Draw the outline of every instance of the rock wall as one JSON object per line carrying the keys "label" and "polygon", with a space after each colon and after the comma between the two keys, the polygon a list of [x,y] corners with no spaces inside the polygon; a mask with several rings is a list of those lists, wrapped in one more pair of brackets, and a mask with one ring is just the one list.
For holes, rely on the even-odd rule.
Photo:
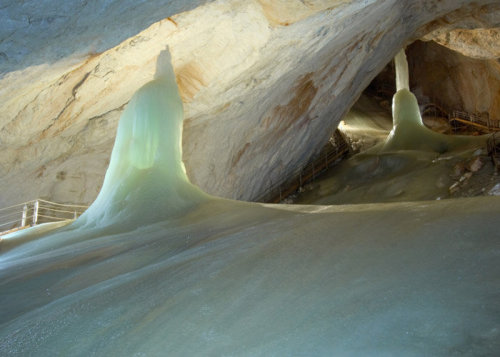
{"label": "rock wall", "polygon": [[418,41],[408,48],[408,55],[411,69],[412,89],[418,96],[421,102],[437,102],[453,110],[459,110],[482,115],[488,115],[493,119],[500,120],[500,61],[493,59],[478,59],[465,56],[433,42],[424,42]]}
{"label": "rock wall", "polygon": [[402,46],[443,25],[439,19],[451,17],[457,23],[469,18],[481,18],[487,22],[499,19],[487,15],[500,10],[497,0],[466,1],[448,0],[438,1],[354,0],[272,1],[268,0],[152,1],[139,5],[132,1],[78,1],[79,7],[56,8],[48,2],[31,1],[20,3],[10,0],[2,10],[5,27],[1,32],[0,121],[0,206],[41,197],[63,202],[90,203],[98,193],[106,167],[119,116],[133,93],[153,76],[156,57],[161,49],[169,47],[185,107],[184,140],[184,158],[190,179],[209,193],[239,199],[252,199],[300,165],[321,148],[342,117],[362,91]]}

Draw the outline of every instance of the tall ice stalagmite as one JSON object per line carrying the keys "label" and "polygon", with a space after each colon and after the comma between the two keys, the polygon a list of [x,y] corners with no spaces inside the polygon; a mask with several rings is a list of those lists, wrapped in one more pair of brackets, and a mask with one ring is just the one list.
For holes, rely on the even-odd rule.
{"label": "tall ice stalagmite", "polygon": [[158,58],[157,71],[154,80],[146,84],[135,93],[121,117],[109,166],[100,192],[96,200],[74,225],[79,226],[107,226],[113,224],[144,224],[164,219],[182,212],[207,196],[189,182],[182,160],[182,138],[183,106],[178,90],[168,51],[163,51]]}
{"label": "tall ice stalagmite", "polygon": [[470,137],[450,136],[437,133],[425,127],[421,115],[417,99],[414,94],[410,91],[409,84],[409,74],[408,63],[403,49],[395,56],[396,84],[397,91],[393,98],[392,110],[393,122],[393,128],[389,135],[381,147],[375,147],[374,152],[391,152],[399,150],[416,150],[431,151],[439,153],[443,153],[458,147],[472,145],[476,145],[484,139]]}

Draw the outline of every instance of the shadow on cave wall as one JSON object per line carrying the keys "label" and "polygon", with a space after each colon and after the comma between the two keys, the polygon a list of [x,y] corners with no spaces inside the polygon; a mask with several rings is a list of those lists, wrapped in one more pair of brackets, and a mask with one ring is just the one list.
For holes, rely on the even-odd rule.
{"label": "shadow on cave wall", "polygon": [[74,56],[84,56],[90,53],[100,53],[119,44],[126,39],[140,32],[152,24],[160,20],[179,13],[192,9],[213,0],[157,0],[148,2],[132,0],[112,0],[104,2],[99,0],[73,1],[64,2],[31,0],[20,2],[16,0],[8,0],[0,6],[0,73],[0,79],[10,72],[24,69],[28,67],[45,63],[53,63],[64,58]]}

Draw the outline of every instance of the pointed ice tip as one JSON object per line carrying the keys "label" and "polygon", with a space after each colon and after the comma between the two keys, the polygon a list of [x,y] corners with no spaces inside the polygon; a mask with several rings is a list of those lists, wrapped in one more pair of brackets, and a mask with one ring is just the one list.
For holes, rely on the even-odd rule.
{"label": "pointed ice tip", "polygon": [[161,51],[158,56],[157,61],[155,77],[157,79],[161,77],[167,77],[171,78],[175,77],[173,70],[171,54],[170,53],[168,46],[167,46],[165,50]]}

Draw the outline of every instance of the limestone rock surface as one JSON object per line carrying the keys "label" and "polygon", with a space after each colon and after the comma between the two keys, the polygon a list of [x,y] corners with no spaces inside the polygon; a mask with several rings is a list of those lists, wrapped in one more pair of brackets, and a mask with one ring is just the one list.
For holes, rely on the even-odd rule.
{"label": "limestone rock surface", "polygon": [[432,40],[442,45],[460,53],[468,57],[479,59],[494,59],[500,57],[500,3],[484,6],[471,16],[465,16],[462,9],[453,12],[429,24],[421,30],[423,35],[421,40],[428,41]]}
{"label": "limestone rock surface", "polygon": [[324,145],[342,117],[364,89],[400,48],[417,38],[442,27],[478,18],[491,28],[497,23],[498,0],[434,0],[421,1],[371,0],[317,0],[303,1],[237,0],[189,1],[159,0],[144,2],[128,1],[91,1],[57,2],[31,0],[22,2],[6,1],[0,10],[1,27],[0,38],[0,206],[40,197],[63,202],[90,203],[98,193],[105,171],[120,114],[134,92],[153,77],[155,60],[159,52],[169,46],[185,109],[184,136],[184,161],[191,180],[209,193],[239,199],[253,199],[305,162]]}
{"label": "limestone rock surface", "polygon": [[456,110],[490,118],[496,120],[500,120],[500,62],[494,59],[479,59],[468,57],[432,42],[424,42],[418,41],[409,47],[408,52],[411,64],[412,82],[412,90],[416,92],[422,103],[431,102],[442,106],[449,111]]}
{"label": "limestone rock surface", "polygon": [[487,29],[474,29],[470,30],[464,29],[457,29],[444,33],[439,31],[435,37],[430,37],[436,42],[466,56],[478,59],[491,59],[500,58],[500,27]]}

